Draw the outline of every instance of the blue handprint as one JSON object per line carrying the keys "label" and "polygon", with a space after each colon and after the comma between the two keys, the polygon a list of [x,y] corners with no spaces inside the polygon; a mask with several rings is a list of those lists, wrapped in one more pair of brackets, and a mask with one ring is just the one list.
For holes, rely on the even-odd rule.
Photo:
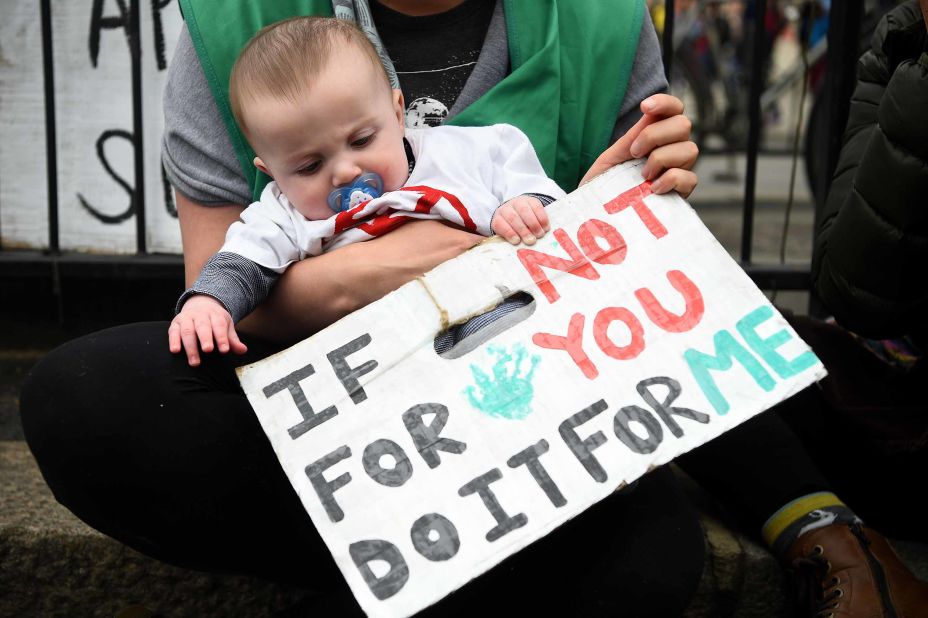
{"label": "blue handprint", "polygon": [[464,391],[472,406],[490,416],[508,419],[522,419],[531,413],[531,403],[534,393],[531,381],[540,357],[534,354],[530,358],[530,367],[527,374],[522,377],[523,363],[527,356],[527,352],[523,344],[515,343],[511,353],[502,346],[492,345],[487,348],[488,352],[496,357],[491,376],[475,364],[469,366],[477,386],[468,386]]}

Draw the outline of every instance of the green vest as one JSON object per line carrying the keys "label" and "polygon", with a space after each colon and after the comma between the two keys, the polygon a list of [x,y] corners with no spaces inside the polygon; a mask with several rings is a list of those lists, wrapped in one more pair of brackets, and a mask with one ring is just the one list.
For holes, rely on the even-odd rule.
{"label": "green vest", "polygon": [[[462,126],[484,126],[504,122],[519,127],[530,139],[547,174],[566,191],[572,191],[594,160],[608,146],[636,54],[644,6],[643,0],[504,0],[511,73],[447,123]],[[233,118],[228,99],[228,81],[235,60],[247,41],[262,27],[297,14],[332,15],[331,0],[180,0],[183,16],[240,163],[256,200],[269,179],[253,166],[254,153]]]}

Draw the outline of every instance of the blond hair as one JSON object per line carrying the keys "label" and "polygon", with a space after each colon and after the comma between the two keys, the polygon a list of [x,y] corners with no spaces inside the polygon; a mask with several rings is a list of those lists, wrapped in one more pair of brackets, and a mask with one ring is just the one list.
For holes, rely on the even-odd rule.
{"label": "blond hair", "polygon": [[302,16],[280,21],[263,28],[247,43],[235,63],[230,76],[229,95],[232,112],[239,126],[247,136],[248,132],[244,117],[244,110],[247,103],[263,96],[269,96],[282,100],[295,102],[304,95],[311,79],[319,74],[329,61],[334,51],[345,43],[367,54],[382,75],[388,88],[390,83],[376,50],[361,29],[354,22],[333,18]]}

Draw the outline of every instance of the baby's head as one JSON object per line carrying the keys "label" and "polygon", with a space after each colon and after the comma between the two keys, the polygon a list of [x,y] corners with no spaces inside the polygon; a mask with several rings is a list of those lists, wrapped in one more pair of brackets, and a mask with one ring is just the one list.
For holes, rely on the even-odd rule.
{"label": "baby's head", "polygon": [[363,174],[374,173],[382,179],[384,192],[401,188],[408,176],[408,164],[403,143],[404,106],[401,91],[392,89],[377,53],[363,32],[353,23],[333,18],[300,17],[278,22],[261,30],[246,46],[233,67],[230,83],[230,101],[235,118],[257,155],[254,164],[274,179],[293,206],[308,219],[325,219],[333,214],[326,201],[332,190],[349,184]]}

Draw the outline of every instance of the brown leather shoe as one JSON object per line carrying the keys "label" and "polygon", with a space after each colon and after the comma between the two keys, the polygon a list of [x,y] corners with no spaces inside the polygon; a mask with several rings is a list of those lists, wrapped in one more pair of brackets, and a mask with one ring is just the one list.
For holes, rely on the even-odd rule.
{"label": "brown leather shoe", "polygon": [[797,577],[800,590],[802,611],[817,618],[928,618],[928,584],[918,580],[901,561],[881,534],[860,524],[834,524],[805,534],[798,538],[787,554],[787,566]]}

